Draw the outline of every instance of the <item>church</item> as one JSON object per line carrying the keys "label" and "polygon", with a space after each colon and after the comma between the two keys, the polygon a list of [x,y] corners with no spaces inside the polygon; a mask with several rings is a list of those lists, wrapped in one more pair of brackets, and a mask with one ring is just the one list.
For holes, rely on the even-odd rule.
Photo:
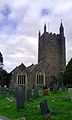
{"label": "church", "polygon": [[46,29],[47,27],[45,23],[44,27],[44,31],[42,35],[39,30],[38,39],[38,63],[34,65],[35,64],[29,65],[31,66],[26,67],[23,63],[17,67],[13,70],[11,72],[11,78],[14,82],[14,87],[19,87],[17,86],[28,88],[26,89],[31,88],[32,88],[36,85],[40,87],[44,86],[45,85],[49,86],[50,82],[56,79],[57,80],[60,74],[63,70],[66,64],[66,56],[65,47],[65,43],[64,28],[62,22],[61,22],[59,30],[59,34],[51,33],[47,32]]}

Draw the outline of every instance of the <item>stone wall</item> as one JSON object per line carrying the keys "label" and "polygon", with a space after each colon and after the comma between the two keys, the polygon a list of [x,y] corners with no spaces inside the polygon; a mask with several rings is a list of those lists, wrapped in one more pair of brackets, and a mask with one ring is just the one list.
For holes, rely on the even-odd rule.
{"label": "stone wall", "polygon": [[38,63],[43,62],[47,64],[48,64],[49,67],[47,68],[47,72],[48,70],[50,75],[54,75],[54,76],[58,77],[59,73],[63,70],[66,63],[65,56],[66,58],[65,53],[65,37],[60,35],[61,34],[56,34],[58,35],[50,33],[46,32],[47,33],[43,33],[39,38],[39,42],[38,57]]}
{"label": "stone wall", "polygon": [[[12,78],[11,78],[14,82],[14,86],[15,88],[19,86],[21,87],[25,87],[27,90],[29,86],[30,88],[30,74],[26,67],[23,65],[21,65],[19,66],[14,70],[12,72]],[[26,84],[24,85],[25,84],[21,85],[18,85],[18,79],[17,78],[18,74],[22,74],[26,75]]]}

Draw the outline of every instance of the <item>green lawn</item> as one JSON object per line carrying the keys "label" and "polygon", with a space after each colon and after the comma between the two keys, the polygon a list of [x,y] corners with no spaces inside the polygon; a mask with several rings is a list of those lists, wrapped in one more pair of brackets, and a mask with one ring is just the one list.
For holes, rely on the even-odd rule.
{"label": "green lawn", "polygon": [[[69,97],[69,95],[67,91],[63,92],[59,91],[57,93],[53,93],[49,92],[49,95],[44,97],[41,93],[40,95],[41,96],[37,98],[33,98],[33,102],[31,101],[26,100],[24,105],[24,109],[21,111],[17,111],[16,107],[16,103],[10,102],[6,100],[6,97],[2,97],[4,96],[0,95],[0,115],[6,116],[7,117],[12,120],[14,120],[19,117],[23,117],[22,116],[26,117],[26,120],[45,120],[45,116],[42,114],[41,113],[40,109],[39,104],[41,100],[46,99],[49,107],[49,109],[51,109],[55,112],[54,115],[49,116],[47,119],[48,120],[72,120],[72,102],[70,102]],[[4,107],[8,106],[10,107],[6,108]]]}

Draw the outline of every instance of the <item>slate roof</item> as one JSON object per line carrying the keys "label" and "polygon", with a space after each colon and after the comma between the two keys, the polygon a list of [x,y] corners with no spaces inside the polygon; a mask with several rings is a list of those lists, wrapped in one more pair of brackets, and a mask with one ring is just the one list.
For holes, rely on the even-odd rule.
{"label": "slate roof", "polygon": [[22,62],[20,65],[15,67],[10,73],[14,72],[15,71],[21,67],[25,67],[26,69],[26,67]]}
{"label": "slate roof", "polygon": [[33,64],[27,67],[28,68],[30,72],[34,70],[37,66],[38,64],[33,65],[35,64]]}

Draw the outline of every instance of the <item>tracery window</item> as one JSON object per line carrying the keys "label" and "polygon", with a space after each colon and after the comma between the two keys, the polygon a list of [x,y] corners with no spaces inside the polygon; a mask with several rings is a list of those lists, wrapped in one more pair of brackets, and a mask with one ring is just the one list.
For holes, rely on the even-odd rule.
{"label": "tracery window", "polygon": [[19,85],[23,85],[26,84],[26,75],[20,74],[18,76],[18,83]]}
{"label": "tracery window", "polygon": [[45,84],[45,74],[41,73],[38,73],[36,77],[36,84],[41,84],[39,85]]}

